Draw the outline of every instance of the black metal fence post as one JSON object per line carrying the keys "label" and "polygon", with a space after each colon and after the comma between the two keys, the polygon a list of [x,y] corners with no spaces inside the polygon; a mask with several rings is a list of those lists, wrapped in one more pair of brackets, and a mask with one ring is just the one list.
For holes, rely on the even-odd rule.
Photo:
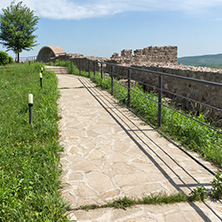
{"label": "black metal fence post", "polygon": [[73,72],[72,67],[72,59],[70,60],[71,68],[71,74]]}
{"label": "black metal fence post", "polygon": [[101,61],[101,82],[103,79],[103,63]]}
{"label": "black metal fence post", "polygon": [[114,89],[113,85],[114,87],[113,80],[113,66],[111,66],[111,95],[113,95],[113,90],[114,92],[113,87]]}
{"label": "black metal fence post", "polygon": [[81,74],[81,64],[80,63],[81,63],[79,58],[79,74],[80,76]]}
{"label": "black metal fence post", "polygon": [[131,93],[131,69],[128,69],[128,95],[127,106],[130,107],[131,95],[130,91]]}
{"label": "black metal fence post", "polygon": [[196,115],[199,116],[200,114],[200,105],[201,104],[197,103],[197,108]]}
{"label": "black metal fence post", "polygon": [[88,75],[90,79],[90,60],[88,60]]}
{"label": "black metal fence post", "polygon": [[96,66],[96,62],[94,60],[94,76],[95,78]]}
{"label": "black metal fence post", "polygon": [[161,127],[162,113],[162,77],[163,76],[159,75],[159,86],[158,101],[158,127]]}

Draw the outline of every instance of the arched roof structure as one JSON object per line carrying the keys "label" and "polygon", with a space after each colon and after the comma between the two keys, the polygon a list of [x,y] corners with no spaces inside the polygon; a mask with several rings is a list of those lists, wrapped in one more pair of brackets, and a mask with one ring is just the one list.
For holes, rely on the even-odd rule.
{"label": "arched roof structure", "polygon": [[41,61],[46,62],[52,57],[56,57],[60,55],[65,55],[66,53],[61,47],[57,46],[46,46],[42,48],[41,48],[39,52],[37,57],[37,61]]}

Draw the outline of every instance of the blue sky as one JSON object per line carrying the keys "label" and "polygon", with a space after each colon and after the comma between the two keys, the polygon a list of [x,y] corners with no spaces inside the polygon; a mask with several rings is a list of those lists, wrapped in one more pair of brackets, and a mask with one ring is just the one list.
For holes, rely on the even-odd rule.
{"label": "blue sky", "polygon": [[[37,55],[39,50],[44,46],[60,46],[68,53],[80,53],[89,56],[94,56],[109,57],[115,52],[119,53],[123,49],[139,49],[151,46],[167,46],[169,45],[178,46],[178,57],[187,56],[222,53],[222,0],[114,0],[110,1],[106,0],[23,0],[23,3],[35,11],[36,15],[40,17],[38,28],[36,32],[39,45],[29,52],[23,51],[20,56],[28,56]],[[4,8],[10,5],[10,1],[0,0],[0,9]],[[10,51],[8,53],[14,57],[14,53]],[[0,50],[5,50],[1,44]]]}

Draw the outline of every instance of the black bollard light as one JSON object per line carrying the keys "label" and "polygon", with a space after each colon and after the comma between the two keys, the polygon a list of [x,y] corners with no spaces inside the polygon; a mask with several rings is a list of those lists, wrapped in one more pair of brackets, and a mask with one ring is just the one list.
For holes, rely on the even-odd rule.
{"label": "black bollard light", "polygon": [[41,73],[43,73],[43,67],[41,67]]}
{"label": "black bollard light", "polygon": [[40,75],[40,86],[42,89],[42,73],[38,74]]}
{"label": "black bollard light", "polygon": [[32,124],[33,120],[32,110],[33,104],[33,94],[29,94],[28,100],[29,104],[28,102],[29,108],[29,124]]}
{"label": "black bollard light", "polygon": [[29,66],[31,62],[29,58],[28,62],[29,60]]}

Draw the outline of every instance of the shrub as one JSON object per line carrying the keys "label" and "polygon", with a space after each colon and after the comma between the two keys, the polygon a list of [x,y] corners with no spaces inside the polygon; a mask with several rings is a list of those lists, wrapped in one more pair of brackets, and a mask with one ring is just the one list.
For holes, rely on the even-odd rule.
{"label": "shrub", "polygon": [[7,53],[6,52],[0,51],[0,65],[5,65],[9,63],[9,57]]}
{"label": "shrub", "polygon": [[211,192],[212,197],[217,199],[219,199],[217,200],[222,199],[222,180],[221,173],[219,172],[217,172],[213,181],[212,182],[212,194]]}

